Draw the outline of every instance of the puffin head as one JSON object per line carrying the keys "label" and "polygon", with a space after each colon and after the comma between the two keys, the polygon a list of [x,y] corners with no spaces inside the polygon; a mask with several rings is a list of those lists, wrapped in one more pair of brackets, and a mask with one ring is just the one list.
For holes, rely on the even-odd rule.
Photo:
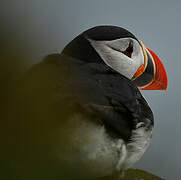
{"label": "puffin head", "polygon": [[138,40],[132,33],[125,29],[120,27],[114,26],[96,26],[82,33],[78,36],[65,47],[62,53],[87,62],[88,63],[90,62],[103,63],[108,66],[115,71],[121,74],[127,78],[133,81],[139,89],[146,90],[167,90],[167,75],[164,67],[161,61],[155,53],[144,45],[143,42]]}

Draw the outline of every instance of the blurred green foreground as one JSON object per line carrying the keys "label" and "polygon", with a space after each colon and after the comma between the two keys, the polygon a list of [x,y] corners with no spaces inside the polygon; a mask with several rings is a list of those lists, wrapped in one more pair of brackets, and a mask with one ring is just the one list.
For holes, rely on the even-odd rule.
{"label": "blurred green foreground", "polygon": [[121,179],[125,180],[163,180],[163,179],[149,173],[145,171],[136,169],[130,169],[126,171],[125,176],[125,177]]}

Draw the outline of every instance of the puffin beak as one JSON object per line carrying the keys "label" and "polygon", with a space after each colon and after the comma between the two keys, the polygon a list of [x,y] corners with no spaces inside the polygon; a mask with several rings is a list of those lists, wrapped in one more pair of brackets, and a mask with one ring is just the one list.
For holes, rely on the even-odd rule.
{"label": "puffin beak", "polygon": [[148,48],[144,46],[144,44],[140,41],[141,46],[143,51],[144,57],[144,65],[141,65],[138,69],[134,76],[133,82],[136,84],[139,89],[144,90],[166,90],[167,88],[167,74],[165,69],[164,66],[159,58],[153,51]]}

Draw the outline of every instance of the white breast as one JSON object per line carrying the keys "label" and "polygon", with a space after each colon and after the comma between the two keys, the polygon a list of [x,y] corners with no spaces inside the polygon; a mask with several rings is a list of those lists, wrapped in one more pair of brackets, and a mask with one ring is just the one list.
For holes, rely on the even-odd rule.
{"label": "white breast", "polygon": [[144,139],[145,133],[144,129],[139,129],[134,132],[134,137],[135,142],[126,145],[123,140],[119,139],[116,140],[110,137],[106,132],[103,126],[99,124],[86,119],[81,114],[77,114],[67,121],[61,126],[60,133],[60,137],[55,139],[59,139],[59,142],[56,142],[56,153],[57,157],[66,170],[76,175],[77,174],[81,175],[81,177],[99,177],[111,175],[114,171],[119,171],[128,167],[137,161],[141,157],[148,145],[148,141],[150,140],[150,135],[146,135]]}
{"label": "white breast", "polygon": [[132,142],[128,143],[127,146],[127,156],[125,160],[124,165],[123,165],[125,169],[127,169],[129,168],[136,162],[140,159],[148,147],[150,143],[152,135],[152,128],[150,129],[149,130],[142,126],[143,123],[142,122],[137,124],[137,129],[132,131]]}

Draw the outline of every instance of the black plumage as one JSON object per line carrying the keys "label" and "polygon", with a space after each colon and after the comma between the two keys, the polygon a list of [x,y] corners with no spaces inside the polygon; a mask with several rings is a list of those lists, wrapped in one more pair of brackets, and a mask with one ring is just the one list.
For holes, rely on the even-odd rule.
{"label": "black plumage", "polygon": [[152,126],[153,124],[153,116],[151,110],[138,89],[132,82],[132,81],[103,64],[92,62],[94,63],[88,63],[65,55],[53,54],[46,57],[43,62],[33,67],[26,75],[24,82],[27,91],[31,101],[35,98],[36,103],[41,103],[43,107],[47,105],[48,110],[43,113],[49,113],[48,118],[52,113],[51,109],[56,114],[56,118],[65,119],[75,113],[81,112],[100,119],[105,126],[109,134],[117,138],[121,138],[128,142],[131,137],[132,130],[136,128],[136,124],[140,122],[146,122],[145,119],[149,119]]}

